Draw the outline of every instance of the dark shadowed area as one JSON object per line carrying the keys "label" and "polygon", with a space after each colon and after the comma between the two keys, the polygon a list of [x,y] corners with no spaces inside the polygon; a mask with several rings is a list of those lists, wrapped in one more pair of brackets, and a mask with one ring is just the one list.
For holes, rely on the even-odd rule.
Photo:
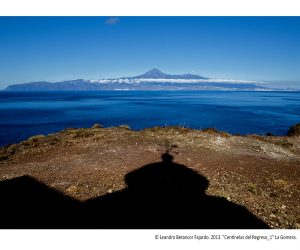
{"label": "dark shadowed area", "polygon": [[84,202],[80,202],[50,188],[29,176],[24,176],[0,182],[0,192],[1,206],[0,211],[3,216],[1,220],[1,228],[77,228],[118,229],[150,229],[154,228],[167,229],[254,229],[269,228],[266,224],[251,213],[246,208],[231,202],[223,198],[205,195],[205,191],[209,185],[208,180],[197,172],[185,166],[173,162],[173,158],[168,152],[162,155],[162,161],[146,165],[127,174],[125,178],[127,187],[120,191],[95,198]]}

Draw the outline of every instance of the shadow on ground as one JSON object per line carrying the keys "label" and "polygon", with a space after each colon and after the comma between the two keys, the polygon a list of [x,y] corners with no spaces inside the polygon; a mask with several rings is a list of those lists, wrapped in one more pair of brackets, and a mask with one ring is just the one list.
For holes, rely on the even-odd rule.
{"label": "shadow on ground", "polygon": [[0,182],[0,198],[1,228],[91,228],[104,229],[208,229],[252,229],[269,228],[266,224],[251,213],[246,208],[230,202],[223,198],[205,195],[205,191],[210,184],[204,176],[185,166],[173,162],[173,157],[166,152],[162,157],[162,162],[155,163],[144,166],[127,174],[125,178],[127,187],[120,191],[102,196],[82,203],[52,189],[28,176],[24,176]]}

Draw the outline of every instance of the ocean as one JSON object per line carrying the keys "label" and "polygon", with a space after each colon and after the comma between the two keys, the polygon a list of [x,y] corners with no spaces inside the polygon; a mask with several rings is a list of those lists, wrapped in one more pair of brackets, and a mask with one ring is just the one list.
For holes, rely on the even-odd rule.
{"label": "ocean", "polygon": [[212,91],[126,91],[68,92],[12,92],[0,91],[0,146],[22,141],[33,135],[54,133],[67,128],[86,128],[98,123],[105,127],[122,125],[126,124],[135,130],[156,126],[177,125],[191,128],[200,129],[211,127],[234,134],[253,134],[264,135],[269,132],[275,135],[285,135],[290,126],[300,122],[300,92],[234,92]]}

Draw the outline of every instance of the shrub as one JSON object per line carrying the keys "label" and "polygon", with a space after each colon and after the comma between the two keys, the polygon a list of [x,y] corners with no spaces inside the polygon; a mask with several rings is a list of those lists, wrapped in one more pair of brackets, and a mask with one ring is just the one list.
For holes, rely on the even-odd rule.
{"label": "shrub", "polygon": [[34,135],[36,136],[32,136],[27,139],[30,141],[34,141],[35,142],[39,140],[40,139],[44,138],[46,136],[44,135]]}
{"label": "shrub", "polygon": [[217,129],[213,128],[206,128],[202,129],[203,132],[214,133],[219,133],[219,131]]}
{"label": "shrub", "polygon": [[252,183],[248,183],[247,186],[247,190],[253,194],[259,194],[259,190],[256,184]]}
{"label": "shrub", "polygon": [[300,123],[296,124],[291,127],[290,128],[287,133],[287,136],[300,136]]}
{"label": "shrub", "polygon": [[95,134],[91,131],[87,129],[77,129],[75,130],[74,131],[74,138],[84,138],[89,137],[94,135]]}
{"label": "shrub", "polygon": [[130,126],[126,125],[120,125],[119,128],[123,128],[129,130],[131,129]]}
{"label": "shrub", "polygon": [[229,133],[224,131],[220,131],[214,128],[205,128],[201,130],[204,132],[211,133],[215,133],[220,135],[224,137],[229,137],[232,135],[230,134]]}
{"label": "shrub", "polygon": [[99,124],[97,124],[97,123],[92,126],[93,129],[98,128],[103,128],[103,125]]}
{"label": "shrub", "polygon": [[3,161],[8,160],[9,157],[7,155],[3,155],[1,156],[0,157],[0,161]]}
{"label": "shrub", "polygon": [[19,146],[17,144],[13,144],[9,146],[7,150],[7,153],[11,154],[15,154],[18,149]]}

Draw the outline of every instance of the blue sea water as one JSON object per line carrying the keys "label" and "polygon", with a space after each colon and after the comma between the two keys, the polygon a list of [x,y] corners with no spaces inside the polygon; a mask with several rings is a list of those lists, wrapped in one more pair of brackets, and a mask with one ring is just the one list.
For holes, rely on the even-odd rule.
{"label": "blue sea water", "polygon": [[300,92],[233,92],[211,91],[113,91],[91,92],[9,92],[1,91],[0,96],[0,146],[19,142],[33,135],[57,132],[63,129],[73,127],[89,127],[98,122],[106,127],[126,124],[136,130],[154,126],[177,125],[199,129],[211,127],[232,133],[249,134],[253,133],[262,135],[268,132],[278,135],[284,135],[290,126],[300,121]]}

